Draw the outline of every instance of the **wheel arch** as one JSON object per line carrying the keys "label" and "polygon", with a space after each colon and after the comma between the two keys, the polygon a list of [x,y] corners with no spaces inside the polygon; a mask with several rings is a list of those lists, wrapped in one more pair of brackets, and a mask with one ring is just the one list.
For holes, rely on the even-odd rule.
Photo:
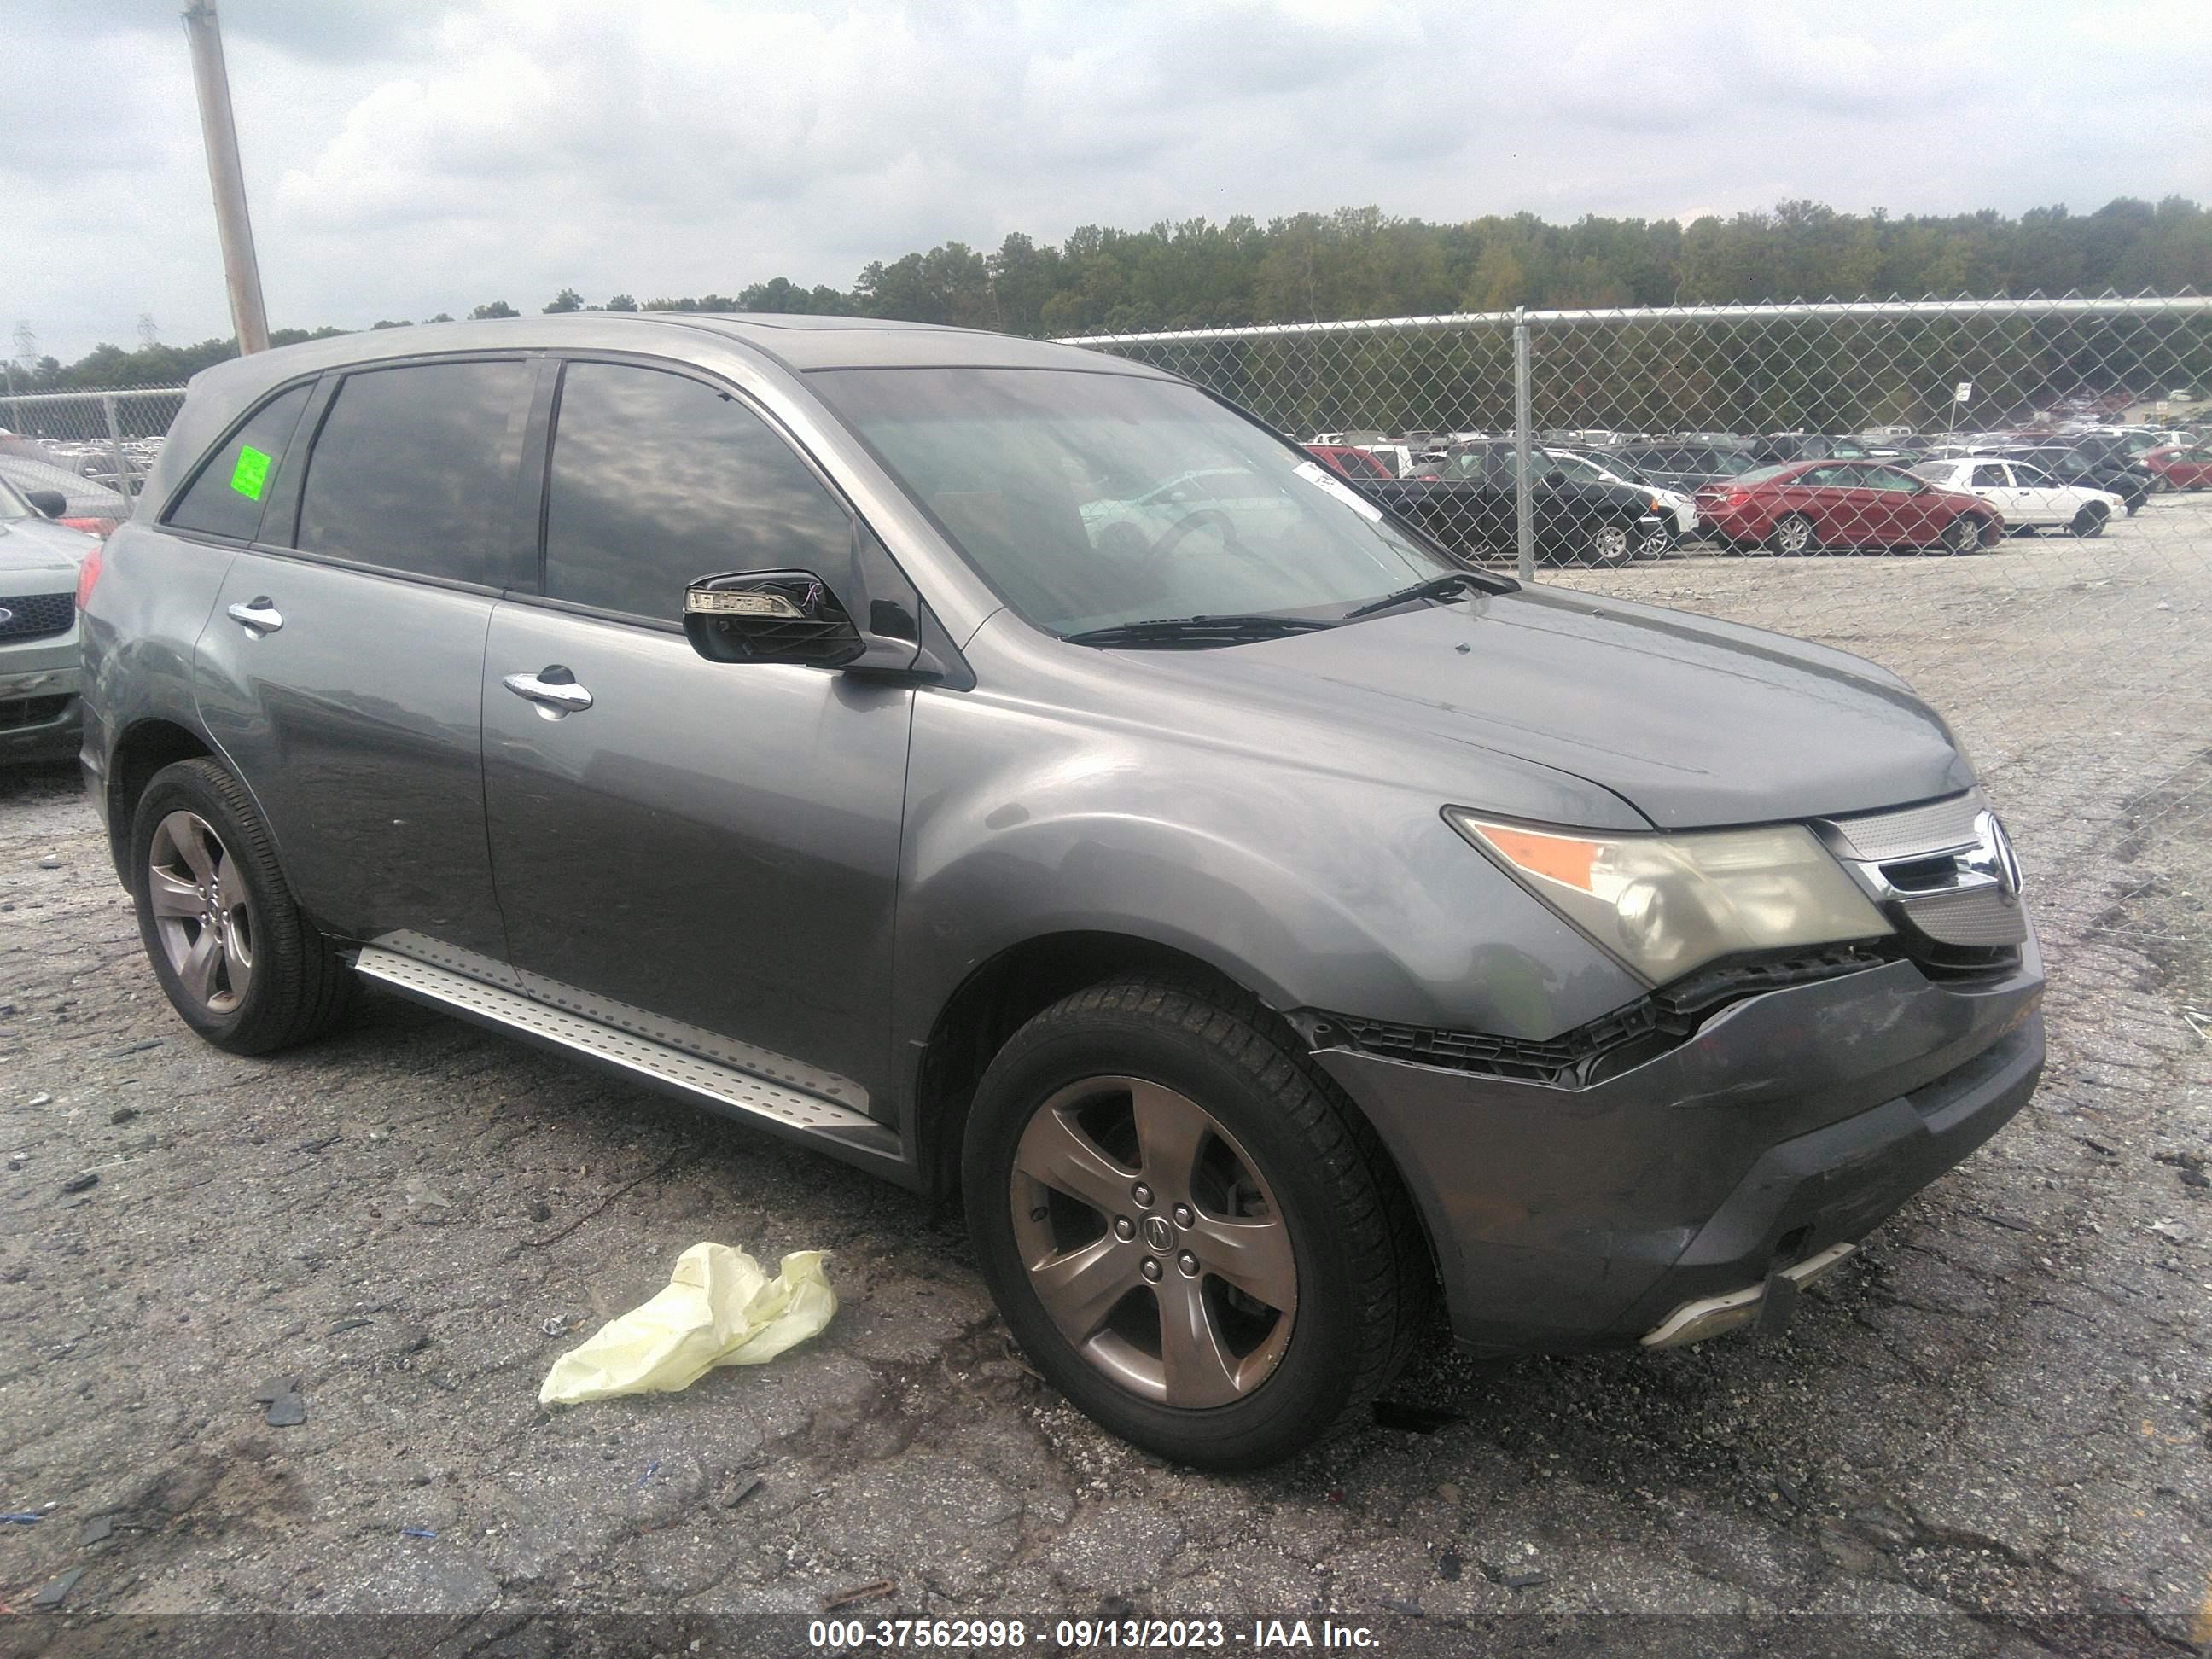
{"label": "wheel arch", "polygon": [[178,762],[197,758],[219,758],[212,745],[188,727],[166,718],[150,717],[131,723],[117,738],[109,754],[103,815],[108,832],[112,855],[119,878],[129,887],[134,878],[129,866],[129,835],[138,801],[153,778],[165,768]]}
{"label": "wheel arch", "polygon": [[1036,1014],[1076,991],[1124,974],[1140,973],[1249,997],[1275,1019],[1282,1016],[1253,989],[1219,967],[1173,945],[1139,935],[1103,930],[1065,930],[1035,936],[1010,945],[971,970],[939,1006],[915,1058],[910,1094],[915,1163],[925,1192],[947,1200],[957,1193],[961,1146],[974,1089],[1006,1040]]}

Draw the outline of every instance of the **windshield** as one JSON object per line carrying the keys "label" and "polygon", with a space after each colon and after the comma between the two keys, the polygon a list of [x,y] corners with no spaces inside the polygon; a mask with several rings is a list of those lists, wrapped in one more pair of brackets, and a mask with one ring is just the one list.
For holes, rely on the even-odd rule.
{"label": "windshield", "polygon": [[0,477],[0,522],[34,516],[33,509],[9,483]]}
{"label": "windshield", "polygon": [[932,368],[818,371],[812,382],[945,532],[977,572],[1028,622],[1063,636],[1152,619],[1251,615],[1342,616],[1346,608],[1464,567],[1391,526],[1375,506],[1324,467],[1185,385],[1121,374],[1055,370]]}
{"label": "windshield", "polygon": [[1797,467],[1802,463],[1787,462],[1758,467],[1735,473],[1734,482],[1743,484],[1759,483],[1774,478]]}

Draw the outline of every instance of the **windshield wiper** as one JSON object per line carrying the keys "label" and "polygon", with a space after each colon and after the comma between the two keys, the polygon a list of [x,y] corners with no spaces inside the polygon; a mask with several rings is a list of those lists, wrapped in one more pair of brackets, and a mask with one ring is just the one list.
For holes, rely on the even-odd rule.
{"label": "windshield wiper", "polygon": [[1109,626],[1063,636],[1066,642],[1092,646],[1200,646],[1232,643],[1319,630],[1335,626],[1335,622],[1319,618],[1260,614],[1243,615],[1231,614],[1143,620]]}
{"label": "windshield wiper", "polygon": [[1455,572],[1419,583],[1360,605],[1344,613],[1346,621],[1372,614],[1417,599],[1446,598],[1459,591],[1492,592],[1490,585],[1471,572]]}

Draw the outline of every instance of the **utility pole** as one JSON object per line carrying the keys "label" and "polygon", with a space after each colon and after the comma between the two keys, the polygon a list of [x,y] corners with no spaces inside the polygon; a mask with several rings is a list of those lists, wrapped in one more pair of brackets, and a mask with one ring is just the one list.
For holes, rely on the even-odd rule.
{"label": "utility pole", "polygon": [[214,0],[192,0],[183,15],[189,42],[230,305],[240,349],[246,355],[269,349],[269,333],[251,227],[218,21]]}

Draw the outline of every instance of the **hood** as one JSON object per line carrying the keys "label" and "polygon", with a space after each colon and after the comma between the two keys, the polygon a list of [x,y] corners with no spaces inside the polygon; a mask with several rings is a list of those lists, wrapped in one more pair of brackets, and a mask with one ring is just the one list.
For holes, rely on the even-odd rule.
{"label": "hood", "polygon": [[0,520],[0,592],[24,592],[70,590],[75,587],[79,565],[85,556],[100,544],[95,538],[42,517]]}
{"label": "hood", "polygon": [[1284,639],[1208,651],[1114,653],[1183,686],[1218,721],[1235,720],[1239,703],[1323,723],[1342,734],[1363,727],[1507,756],[1590,781],[1621,798],[1661,830],[1741,824],[1877,810],[1954,793],[1972,785],[1972,771],[1943,720],[1886,670],[1843,652],[1715,619],[1555,589],[1525,588],[1516,594],[1482,595]]}

